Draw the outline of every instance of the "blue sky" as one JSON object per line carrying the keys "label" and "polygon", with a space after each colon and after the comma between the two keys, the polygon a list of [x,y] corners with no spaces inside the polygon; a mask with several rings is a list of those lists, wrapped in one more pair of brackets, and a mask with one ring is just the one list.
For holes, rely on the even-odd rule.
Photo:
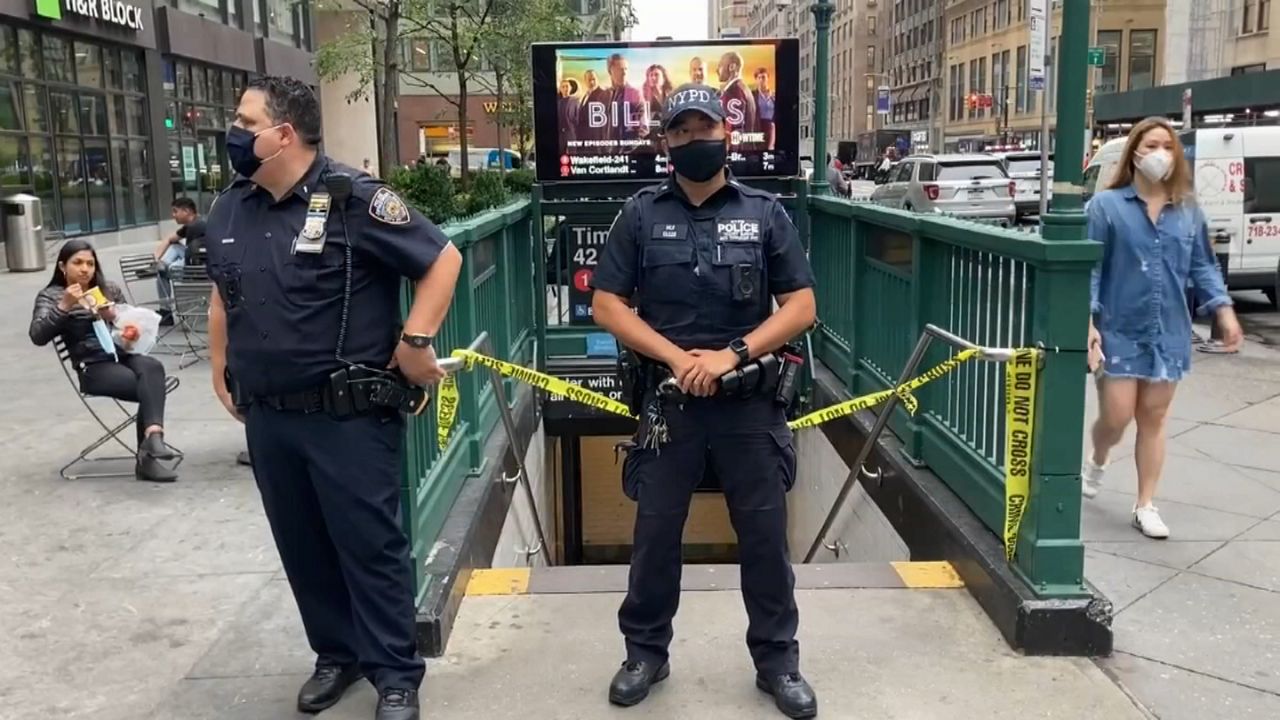
{"label": "blue sky", "polygon": [[653,40],[660,36],[669,36],[676,40],[694,40],[707,38],[708,8],[708,0],[633,0],[633,4],[638,20],[637,25],[632,28],[632,40]]}

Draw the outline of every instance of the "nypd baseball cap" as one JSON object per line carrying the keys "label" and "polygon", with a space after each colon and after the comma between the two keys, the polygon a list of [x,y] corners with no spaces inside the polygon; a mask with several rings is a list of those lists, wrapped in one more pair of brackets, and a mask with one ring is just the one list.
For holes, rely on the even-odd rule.
{"label": "nypd baseball cap", "polygon": [[664,133],[672,125],[677,117],[688,111],[697,111],[709,117],[714,121],[719,122],[724,121],[724,114],[719,91],[709,86],[701,84],[690,83],[681,86],[672,92],[667,101],[662,126]]}

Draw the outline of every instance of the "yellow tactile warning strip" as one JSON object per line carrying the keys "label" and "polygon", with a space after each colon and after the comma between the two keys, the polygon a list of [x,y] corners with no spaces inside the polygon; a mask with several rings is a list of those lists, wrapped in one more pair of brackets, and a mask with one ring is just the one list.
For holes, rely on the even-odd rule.
{"label": "yellow tactile warning strip", "polygon": [[924,562],[895,562],[891,563],[907,588],[914,589],[933,589],[960,588],[964,587],[964,582],[949,562],[944,561]]}
{"label": "yellow tactile warning strip", "polygon": [[502,595],[521,595],[527,593],[531,571],[527,568],[499,568],[497,569],[481,569],[473,570],[465,593],[469,596]]}
{"label": "yellow tactile warning strip", "polygon": [[[820,589],[943,589],[962,588],[964,583],[949,562],[893,562],[814,565],[796,566],[796,586],[797,590]],[[479,569],[472,571],[466,590],[467,596],[621,592],[626,590],[627,566],[579,566],[577,567]],[[740,586],[737,566],[691,565],[685,567],[683,589],[687,591],[737,590]]]}

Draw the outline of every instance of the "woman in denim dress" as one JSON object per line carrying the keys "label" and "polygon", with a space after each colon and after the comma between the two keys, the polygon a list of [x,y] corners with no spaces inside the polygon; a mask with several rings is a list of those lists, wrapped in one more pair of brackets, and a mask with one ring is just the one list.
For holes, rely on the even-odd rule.
{"label": "woman in denim dress", "polygon": [[1133,128],[1109,188],[1092,197],[1087,210],[1089,237],[1104,244],[1104,255],[1091,277],[1091,318],[1089,330],[1089,362],[1097,377],[1100,413],[1092,429],[1093,453],[1083,464],[1083,494],[1087,499],[1097,495],[1111,449],[1119,443],[1129,422],[1136,420],[1137,500],[1133,509],[1133,525],[1149,538],[1168,538],[1169,530],[1152,503],[1164,461],[1166,421],[1178,381],[1189,371],[1192,335],[1184,288],[1193,285],[1199,315],[1215,314],[1227,346],[1234,349],[1241,342],[1242,332],[1208,240],[1205,216],[1194,203],[1191,170],[1175,133],[1164,119],[1151,118]]}

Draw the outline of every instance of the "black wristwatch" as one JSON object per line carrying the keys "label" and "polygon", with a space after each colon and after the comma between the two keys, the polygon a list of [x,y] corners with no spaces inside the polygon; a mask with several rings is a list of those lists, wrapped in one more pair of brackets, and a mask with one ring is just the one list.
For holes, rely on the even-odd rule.
{"label": "black wristwatch", "polygon": [[424,349],[432,347],[433,343],[433,336],[424,334],[420,334],[402,333],[401,340],[411,347],[418,349]]}
{"label": "black wristwatch", "polygon": [[744,339],[740,337],[731,341],[728,346],[738,357],[740,365],[744,364],[750,360],[749,349]]}

